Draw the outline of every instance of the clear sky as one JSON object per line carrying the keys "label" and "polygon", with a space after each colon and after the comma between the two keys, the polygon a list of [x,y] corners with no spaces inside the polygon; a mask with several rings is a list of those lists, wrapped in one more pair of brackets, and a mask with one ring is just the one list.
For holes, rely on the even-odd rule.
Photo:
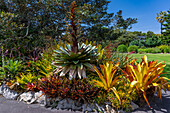
{"label": "clear sky", "polygon": [[141,31],[146,33],[148,31],[152,31],[157,34],[160,33],[160,23],[158,23],[156,19],[155,19],[157,15],[155,15],[161,11],[166,11],[170,9],[170,0],[110,0],[111,2],[108,7],[108,12],[114,12],[115,14],[120,10],[122,10],[124,12],[122,13],[124,18],[128,18],[129,17],[133,18],[137,18],[138,23],[137,23],[133,25],[131,30],[129,31]]}

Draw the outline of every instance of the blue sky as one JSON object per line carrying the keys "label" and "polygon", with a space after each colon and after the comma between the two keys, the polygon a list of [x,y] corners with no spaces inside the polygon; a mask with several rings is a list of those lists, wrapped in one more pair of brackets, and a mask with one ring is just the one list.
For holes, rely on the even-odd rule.
{"label": "blue sky", "polygon": [[123,12],[123,17],[126,18],[130,17],[133,18],[137,18],[139,22],[133,25],[131,30],[129,31],[141,31],[143,32],[152,31],[157,34],[160,33],[160,23],[158,23],[156,19],[155,19],[157,15],[155,15],[161,11],[166,11],[170,9],[170,0],[110,0],[111,2],[108,7],[108,12],[114,12],[115,14],[120,10],[124,11]]}

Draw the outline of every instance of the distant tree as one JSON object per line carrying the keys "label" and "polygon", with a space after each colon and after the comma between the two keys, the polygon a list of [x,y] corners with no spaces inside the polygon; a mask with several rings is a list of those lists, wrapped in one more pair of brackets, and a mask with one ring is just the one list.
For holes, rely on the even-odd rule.
{"label": "distant tree", "polygon": [[115,27],[119,29],[122,29],[120,28],[124,29],[128,30],[126,29],[131,29],[133,24],[137,23],[137,18],[130,18],[130,17],[126,19],[123,18],[122,14],[122,10],[119,10],[115,16],[114,19],[115,23]]}
{"label": "distant tree", "polygon": [[142,31],[135,31],[131,33],[138,35],[136,36],[146,36],[146,33],[142,33]]}
{"label": "distant tree", "polygon": [[[67,28],[66,23],[68,19],[64,17],[68,16],[68,12],[72,2],[75,1],[77,6],[77,11],[78,17],[81,21],[80,22],[81,30],[83,31],[83,35],[81,36],[84,36],[90,40],[95,40],[99,41],[108,40],[116,40],[117,38],[114,33],[115,28],[128,30],[126,29],[131,29],[133,24],[137,23],[137,19],[135,18],[130,18],[124,19],[122,15],[122,11],[119,11],[114,17],[114,13],[107,13],[108,5],[111,2],[108,0],[1,0],[0,5],[1,9],[0,10],[2,12],[11,13],[17,15],[15,18],[13,18],[11,22],[15,22],[16,26],[21,26],[16,29],[13,29],[15,33],[15,38],[19,37],[21,37],[17,39],[21,39],[25,38],[31,43],[35,45],[35,47],[39,45],[40,44],[44,46],[43,42],[45,42],[44,39],[49,38],[51,39],[60,38],[65,34]],[[119,34],[115,34],[121,36],[121,33]],[[19,41],[22,42],[22,40]]]}
{"label": "distant tree", "polygon": [[154,32],[150,31],[149,30],[146,34],[147,38],[152,38],[153,35],[154,37]]}
{"label": "distant tree", "polygon": [[161,25],[163,25],[162,29],[163,33],[162,31],[163,37],[163,44],[167,44],[170,45],[170,10],[168,10],[167,13],[166,12],[164,19],[165,17],[165,20],[163,24]]}
{"label": "distant tree", "polygon": [[165,20],[164,15],[165,17],[166,12],[164,11],[159,12],[161,13],[157,13],[157,15],[156,19],[161,25],[161,37],[162,35],[162,25]]}
{"label": "distant tree", "polygon": [[146,39],[145,43],[143,44],[147,47],[155,47],[161,45],[161,38],[157,36],[153,36],[150,38]]}
{"label": "distant tree", "polygon": [[120,32],[120,36],[118,36],[118,38],[114,41],[120,44],[123,44],[129,46],[129,43],[134,40],[137,40],[137,35],[125,30],[120,30],[122,31],[118,31],[116,32]]}

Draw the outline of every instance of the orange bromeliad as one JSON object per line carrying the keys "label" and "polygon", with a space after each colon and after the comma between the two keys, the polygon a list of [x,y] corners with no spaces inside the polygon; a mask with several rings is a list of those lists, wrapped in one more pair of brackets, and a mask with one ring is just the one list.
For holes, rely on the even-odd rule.
{"label": "orange bromeliad", "polygon": [[170,90],[170,85],[168,83],[168,78],[164,77],[160,77],[161,73],[162,74],[163,70],[166,65],[161,63],[163,62],[157,63],[157,61],[148,62],[146,54],[143,59],[142,57],[142,62],[137,63],[136,60],[132,60],[126,67],[126,71],[125,71],[121,69],[121,70],[124,74],[130,81],[131,83],[130,88],[131,86],[131,89],[135,86],[137,90],[138,91],[142,92],[143,96],[150,108],[152,108],[151,107],[146,96],[146,90],[149,88],[153,87],[155,88],[155,92],[158,91],[158,97],[161,98],[162,94],[161,89],[165,90],[163,91]]}

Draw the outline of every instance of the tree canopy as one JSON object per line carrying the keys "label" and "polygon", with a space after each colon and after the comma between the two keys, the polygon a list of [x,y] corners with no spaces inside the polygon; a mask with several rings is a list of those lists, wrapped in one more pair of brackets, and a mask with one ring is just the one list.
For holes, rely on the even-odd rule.
{"label": "tree canopy", "polygon": [[163,43],[166,44],[170,45],[170,10],[168,10],[164,17],[165,20],[163,24],[161,25],[163,25],[162,29],[163,39]]}

